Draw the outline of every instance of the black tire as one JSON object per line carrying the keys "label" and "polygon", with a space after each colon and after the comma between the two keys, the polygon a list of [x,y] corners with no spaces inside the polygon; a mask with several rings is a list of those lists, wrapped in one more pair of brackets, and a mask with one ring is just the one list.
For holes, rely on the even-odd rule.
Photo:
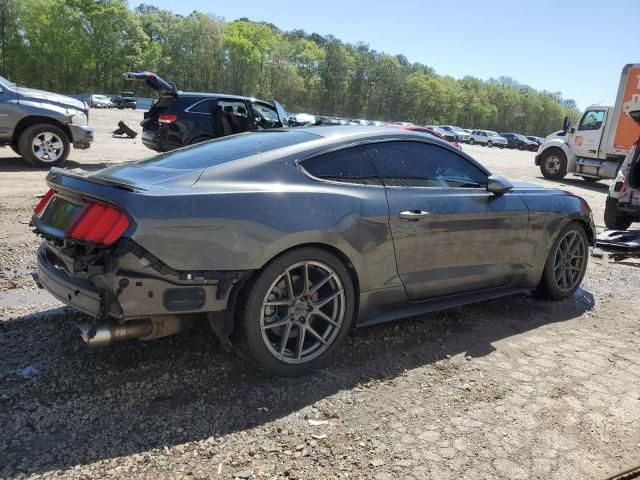
{"label": "black tire", "polygon": [[[547,258],[541,280],[535,292],[537,297],[550,300],[563,300],[572,296],[580,285],[584,277],[586,271],[589,255],[589,248],[587,236],[584,229],[580,223],[576,222],[571,222],[559,233],[550,250]],[[557,279],[557,275],[562,275],[557,270],[558,255],[562,255],[563,246],[567,245],[562,243],[569,238],[575,239],[579,238],[581,242],[581,252],[582,260],[579,266],[580,270],[570,274],[575,276],[563,286],[568,288],[564,288]],[[566,262],[560,261],[559,263],[565,265],[578,266],[571,261]],[[571,286],[568,285],[573,282]]]}
{"label": "black tire", "polygon": [[474,145],[475,143],[475,141],[472,137],[469,141],[470,145]]}
{"label": "black tire", "polygon": [[504,145],[498,145],[499,150],[500,149],[504,149]]}
{"label": "black tire", "polygon": [[631,226],[632,220],[630,217],[619,211],[618,206],[618,200],[609,196],[608,196],[606,200],[604,215],[604,222],[606,227],[611,230],[627,230]]}
{"label": "black tire", "polygon": [[200,136],[193,139],[189,142],[189,145],[193,145],[208,141],[213,139],[210,137],[204,136]]}
{"label": "black tire", "polygon": [[[33,166],[41,168],[48,168],[61,165],[67,159],[70,152],[70,144],[66,133],[61,129],[54,125],[45,123],[33,125],[24,130],[19,137],[18,145],[18,149],[26,161]],[[39,157],[35,152],[34,141],[37,137],[41,137],[46,138],[47,134],[52,135],[52,139],[56,137],[60,140],[61,146],[58,154],[57,152],[54,159],[53,155],[49,161],[43,156]]]}
{"label": "black tire", "polygon": [[525,148],[524,144],[520,144],[518,147],[518,149],[522,151],[526,149]]}
{"label": "black tire", "polygon": [[552,148],[541,154],[540,161],[540,171],[545,178],[552,180],[560,180],[567,174],[567,159],[565,153],[561,150],[556,148]]}
{"label": "black tire", "polygon": [[[327,251],[316,248],[301,248],[280,256],[265,266],[245,288],[245,292],[240,299],[237,323],[243,350],[258,367],[272,374],[283,376],[298,376],[307,374],[323,365],[332,357],[344,342],[353,322],[355,307],[355,294],[352,280],[343,262]],[[286,297],[290,295],[286,278],[291,278],[293,298],[298,298],[297,293],[304,294],[304,287],[300,273],[300,264],[309,265],[304,262],[314,262],[309,271],[317,265],[322,265],[334,273],[335,277],[328,276],[327,288],[335,288],[339,295],[333,305],[335,311],[337,303],[341,305],[338,310],[342,316],[337,325],[330,324],[303,306],[311,304],[309,299],[295,300],[295,306],[289,304],[290,299],[279,295],[273,296],[274,289],[279,289]],[[300,338],[303,338],[303,347],[309,338],[311,353],[308,359],[301,362],[295,358],[294,346],[299,353],[305,350],[297,346]],[[313,343],[319,344],[317,336],[306,333],[308,329],[321,334],[326,342],[313,353]],[[264,328],[262,324],[269,325],[279,322],[285,322],[282,327]],[[266,306],[262,302],[279,302],[288,305],[276,306]],[[263,322],[268,314],[273,318],[277,314],[280,318],[272,322]],[[320,296],[325,294],[321,287],[314,295]],[[312,302],[322,302],[322,298]],[[288,349],[292,339],[294,344]],[[303,315],[296,320],[296,315]],[[282,342],[284,336],[288,339]]]}
{"label": "black tire", "polygon": [[490,139],[487,143],[487,145],[490,149],[491,148],[493,147],[493,143]]}
{"label": "black tire", "polygon": [[138,133],[136,131],[123,121],[122,120],[118,122],[118,124],[119,129],[116,131],[120,131],[124,134],[131,138],[135,138],[136,137]]}
{"label": "black tire", "polygon": [[10,147],[18,156],[22,157],[22,155],[19,150],[17,145],[11,144]]}

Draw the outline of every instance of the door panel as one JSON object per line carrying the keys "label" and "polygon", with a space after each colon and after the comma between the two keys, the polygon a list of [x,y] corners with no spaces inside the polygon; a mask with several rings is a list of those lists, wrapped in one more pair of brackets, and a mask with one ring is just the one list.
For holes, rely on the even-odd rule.
{"label": "door panel", "polygon": [[[519,196],[513,194],[495,195],[479,189],[446,189],[387,187],[387,194],[390,210],[390,221],[394,242],[398,271],[410,299],[419,300],[509,285],[530,268],[529,259],[523,258],[523,252],[527,252],[528,209]],[[416,220],[403,220],[400,214],[408,210],[420,210],[430,214]]]}
{"label": "door panel", "polygon": [[575,134],[572,138],[573,146],[573,150],[578,157],[594,157],[598,155],[606,118],[606,110],[591,110],[584,113],[582,118]]}

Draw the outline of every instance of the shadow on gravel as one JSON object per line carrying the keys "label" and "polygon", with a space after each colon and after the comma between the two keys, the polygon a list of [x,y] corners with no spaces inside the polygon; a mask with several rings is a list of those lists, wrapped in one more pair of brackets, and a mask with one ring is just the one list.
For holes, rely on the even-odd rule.
{"label": "shadow on gravel", "polygon": [[[39,168],[31,165],[21,158],[19,157],[14,157],[10,158],[4,157],[0,159],[0,172],[11,172],[34,171],[39,170],[45,172],[50,169],[47,167]],[[74,169],[75,168],[80,168],[86,170],[97,170],[113,164],[106,163],[83,163],[72,160],[67,160],[63,165],[64,168]]]}
{"label": "shadow on gravel", "polygon": [[550,180],[546,179],[542,176],[537,176],[538,179],[547,181],[551,182],[556,183],[558,188],[562,188],[562,185],[568,185],[581,188],[592,191],[597,192],[607,193],[609,189],[609,185],[605,183],[597,182],[590,182],[580,179],[576,177],[572,178],[564,178],[560,180]]}
{"label": "shadow on gravel", "polygon": [[101,350],[88,350],[81,341],[73,323],[79,316],[67,309],[57,309],[0,322],[0,459],[0,477],[20,473],[41,473],[119,456],[124,456],[244,430],[284,417],[319,400],[375,379],[392,378],[408,370],[426,366],[460,352],[478,358],[494,351],[493,342],[549,324],[576,318],[593,307],[594,300],[590,293],[580,289],[573,298],[561,303],[541,301],[522,295],[354,331],[331,365],[319,372],[300,379],[274,378],[255,371],[233,354],[223,353],[206,325],[199,326],[186,334],[144,343],[121,344]]}

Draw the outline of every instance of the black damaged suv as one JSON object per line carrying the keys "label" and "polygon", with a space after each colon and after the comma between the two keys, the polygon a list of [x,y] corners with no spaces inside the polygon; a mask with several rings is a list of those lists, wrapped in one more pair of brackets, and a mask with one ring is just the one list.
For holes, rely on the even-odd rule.
{"label": "black damaged suv", "polygon": [[166,81],[151,72],[129,72],[124,75],[125,80],[142,81],[159,96],[149,111],[144,113],[142,140],[145,146],[159,152],[164,152],[188,145],[195,144],[215,138],[249,131],[289,126],[287,114],[283,107],[277,102],[270,103],[247,97],[214,93],[183,92],[178,90],[175,84]]}

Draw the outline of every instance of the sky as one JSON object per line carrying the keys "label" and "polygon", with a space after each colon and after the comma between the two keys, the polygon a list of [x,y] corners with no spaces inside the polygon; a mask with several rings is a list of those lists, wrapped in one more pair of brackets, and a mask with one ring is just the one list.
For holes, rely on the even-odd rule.
{"label": "sky", "polygon": [[[581,109],[592,104],[613,105],[622,68],[626,63],[640,63],[640,0],[541,0],[531,1],[481,0],[428,1],[424,0],[383,1],[338,0],[258,1],[250,0],[234,2],[215,0],[144,0],[145,3],[186,15],[195,10],[232,21],[243,16],[255,21],[271,22],[282,30],[303,29],[309,33],[330,34],[345,42],[356,43],[362,41],[375,50],[392,54],[403,54],[412,62],[419,62],[434,68],[438,74],[460,78],[469,74],[483,80],[506,76],[539,90],[560,91],[564,98],[573,98]],[[131,8],[140,4],[140,0],[129,0]]]}

